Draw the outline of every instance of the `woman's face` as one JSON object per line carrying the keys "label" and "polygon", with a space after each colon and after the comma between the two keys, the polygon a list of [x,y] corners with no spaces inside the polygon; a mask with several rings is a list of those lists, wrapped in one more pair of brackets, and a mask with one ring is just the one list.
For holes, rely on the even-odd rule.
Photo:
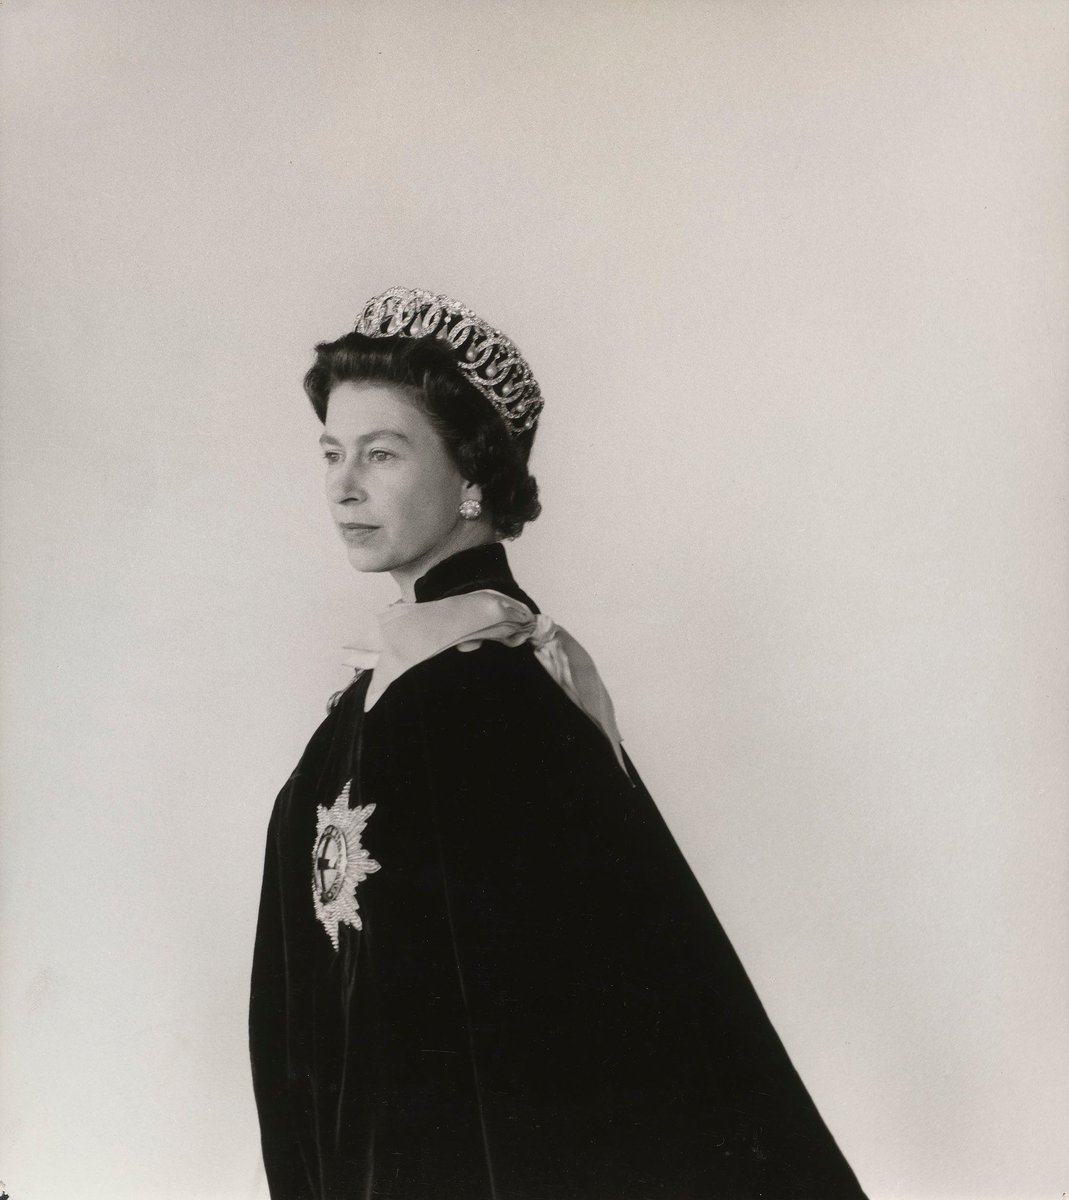
{"label": "woman's face", "polygon": [[337,384],[329,395],[321,443],[326,461],[326,492],[331,514],[348,549],[350,564],[361,572],[391,572],[404,591],[434,563],[467,546],[488,540],[485,529],[470,528],[483,522],[465,522],[458,512],[462,499],[481,498],[479,486],[466,483],[421,407],[416,390],[397,384],[369,382]]}

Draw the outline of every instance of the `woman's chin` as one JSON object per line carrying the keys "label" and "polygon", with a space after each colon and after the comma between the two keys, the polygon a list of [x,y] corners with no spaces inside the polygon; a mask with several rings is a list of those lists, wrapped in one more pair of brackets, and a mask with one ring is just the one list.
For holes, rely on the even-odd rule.
{"label": "woman's chin", "polygon": [[347,550],[347,557],[354,570],[363,573],[379,573],[389,569],[389,564],[382,552],[376,552],[366,547],[348,545]]}

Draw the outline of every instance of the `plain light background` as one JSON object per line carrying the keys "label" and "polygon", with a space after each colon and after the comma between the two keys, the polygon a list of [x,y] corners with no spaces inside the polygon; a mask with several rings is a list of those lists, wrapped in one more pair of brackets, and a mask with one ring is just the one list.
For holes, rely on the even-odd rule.
{"label": "plain light background", "polygon": [[0,1172],[14,1200],[264,1196],[245,1045],[247,979],[270,804],[344,674],[338,651],[360,612],[394,598],[390,581],[354,575],[325,515],[315,421],[299,387],[314,342],[347,331],[366,297],[397,282],[447,291],[514,336],[532,362],[548,401],[534,459],[546,513],[509,551],[520,581],[592,651],[613,694],[629,748],[730,933],[805,1081],[873,1199],[1060,1196],[1069,1186],[1069,885],[1067,881],[1067,476],[1069,5],[1035,0],[900,3],[617,0],[373,4],[320,0],[4,0],[2,50],[2,808],[0,818]]}

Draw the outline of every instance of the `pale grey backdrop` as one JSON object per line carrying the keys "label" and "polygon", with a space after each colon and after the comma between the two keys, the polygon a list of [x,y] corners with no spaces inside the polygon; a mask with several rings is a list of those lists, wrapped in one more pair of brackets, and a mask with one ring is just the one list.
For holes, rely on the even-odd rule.
{"label": "pale grey backdrop", "polygon": [[2,746],[0,1172],[15,1200],[248,1197],[264,1194],[245,1052],[246,989],[265,826],[273,798],[343,675],[337,652],[359,612],[393,597],[388,583],[353,576],[321,505],[317,428],[298,386],[313,342],[348,329],[364,297],[398,281],[451,292],[513,334],[536,367],[549,402],[535,457],[546,514],[511,551],[522,583],[591,648],[616,699],[627,743],[726,925],[826,1118],[874,1198],[1058,1196],[1069,1187],[1066,655],[1067,5],[1039,0],[903,3],[616,0],[378,4],[317,0],[3,0],[2,105]]}

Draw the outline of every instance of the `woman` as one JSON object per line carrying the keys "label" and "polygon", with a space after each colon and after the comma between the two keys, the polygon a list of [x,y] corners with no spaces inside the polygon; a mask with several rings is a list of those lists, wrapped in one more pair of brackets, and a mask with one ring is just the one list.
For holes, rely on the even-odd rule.
{"label": "woman", "polygon": [[391,573],[402,596],[381,618],[374,643],[356,649],[357,677],[335,701],[276,802],[270,824],[252,978],[250,1044],[265,1163],[274,1200],[490,1200],[740,1200],[744,1198],[855,1199],[863,1193],[791,1065],[714,914],[619,742],[610,702],[587,655],[514,583],[502,544],[541,511],[527,462],[542,401],[529,367],[509,340],[452,300],[407,288],[371,299],[352,334],[320,346],[304,385],[322,425],[328,503],[356,570]]}

